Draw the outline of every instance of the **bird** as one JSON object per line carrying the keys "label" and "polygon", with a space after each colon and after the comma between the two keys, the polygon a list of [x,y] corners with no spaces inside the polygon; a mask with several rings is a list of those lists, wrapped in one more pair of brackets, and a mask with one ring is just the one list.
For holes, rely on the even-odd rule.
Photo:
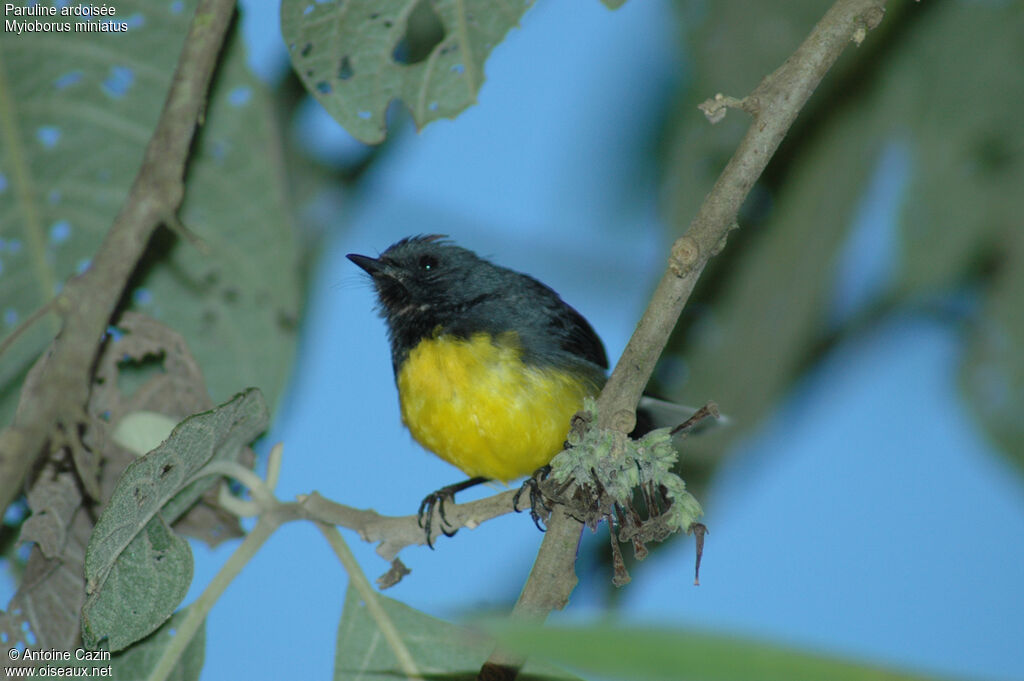
{"label": "bird", "polygon": [[459,491],[485,481],[509,482],[543,468],[563,448],[572,416],[581,409],[585,398],[597,395],[605,383],[608,361],[603,343],[588,321],[549,287],[529,275],[495,264],[439,234],[408,236],[391,245],[376,258],[352,253],[346,257],[369,275],[377,296],[378,310],[386,324],[402,421],[418,444],[468,475],[469,480],[442,488],[424,499],[419,512],[422,527],[426,513],[427,542],[432,548],[429,520],[437,503],[444,521],[444,501]]}

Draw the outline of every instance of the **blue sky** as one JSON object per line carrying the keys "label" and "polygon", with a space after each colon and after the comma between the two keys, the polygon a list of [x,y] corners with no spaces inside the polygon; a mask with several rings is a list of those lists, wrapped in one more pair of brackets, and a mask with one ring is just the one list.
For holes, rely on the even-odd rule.
{"label": "blue sky", "polygon": [[[1024,534],[1024,493],[1018,479],[970,420],[955,381],[962,341],[957,330],[934,320],[897,316],[843,343],[801,381],[765,425],[739,447],[704,499],[710,527],[700,588],[691,587],[692,542],[681,539],[636,570],[624,596],[623,616],[633,621],[701,626],[967,678],[1010,680],[1024,674],[1019,648],[1024,592],[1017,567]],[[438,232],[553,286],[592,321],[614,358],[621,351],[661,270],[667,238],[658,217],[656,181],[631,165],[630,151],[663,105],[658,91],[681,74],[669,3],[649,0],[610,13],[598,3],[541,3],[492,55],[478,107],[402,139],[373,170],[363,193],[338,218],[316,275],[293,385],[271,437],[287,446],[279,494],[285,498],[314,489],[338,501],[396,514],[411,512],[425,492],[461,478],[457,471],[418,448],[400,425],[383,323],[374,313],[372,290],[343,254],[375,253],[407,234]],[[346,578],[315,530],[294,525],[275,536],[218,605],[209,622],[210,648],[204,679],[306,675],[323,678],[329,673]],[[441,543],[435,552],[417,548],[402,555],[414,573],[387,594],[438,616],[453,617],[512,601],[523,583],[541,537],[526,517],[505,517]],[[843,319],[871,300],[899,266],[893,222],[911,165],[912,151],[895,139],[882,157],[837,269],[834,318]],[[583,581],[560,620],[586,621],[602,613],[604,585]],[[304,120],[317,144],[330,148],[352,144],[314,115]],[[371,578],[387,567],[367,546],[348,536]],[[209,580],[218,561],[199,552],[196,587]],[[279,66],[255,44],[254,61],[270,75]]]}
{"label": "blue sky", "polygon": [[[659,217],[656,179],[634,165],[642,133],[659,116],[665,84],[681,77],[674,19],[667,0],[635,0],[614,13],[597,3],[541,2],[491,55],[478,104],[454,121],[443,121],[401,139],[371,171],[361,192],[333,217],[313,284],[292,384],[267,442],[284,441],[285,457],[278,493],[284,500],[315,489],[331,499],[392,514],[412,513],[426,492],[462,478],[459,472],[418,448],[400,423],[383,322],[376,316],[371,288],[344,253],[376,253],[408,234],[437,232],[551,285],[593,323],[613,359],[619,355],[660,273],[669,241]],[[709,527],[700,588],[692,587],[692,540],[680,539],[635,570],[623,596],[622,617],[637,622],[706,627],[948,675],[996,681],[1024,678],[1021,549],[1024,544],[1024,490],[1019,477],[985,441],[956,387],[961,331],[936,319],[897,315],[845,341],[812,369],[754,434],[739,445],[703,500]],[[328,678],[347,577],[321,537],[310,525],[294,524],[279,531],[227,591],[210,616],[204,681],[227,679]],[[527,516],[497,519],[438,545],[402,553],[413,573],[387,594],[438,616],[450,618],[511,602],[521,587],[541,538]],[[900,264],[893,222],[912,164],[912,149],[895,139],[882,157],[836,273],[834,318],[843,320],[871,299]],[[284,53],[273,3],[249,0],[245,24],[255,68],[268,79],[280,73]],[[559,621],[588,621],[603,612],[604,584],[584,579]],[[195,545],[196,571],[190,600],[203,589],[235,545],[212,552]],[[350,147],[352,142],[312,106],[304,123],[324,148]],[[349,532],[346,536],[371,579],[388,566]]]}

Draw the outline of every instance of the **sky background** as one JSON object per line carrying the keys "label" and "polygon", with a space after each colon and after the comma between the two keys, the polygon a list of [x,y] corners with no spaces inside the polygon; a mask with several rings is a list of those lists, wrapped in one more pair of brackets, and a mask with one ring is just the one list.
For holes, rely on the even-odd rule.
{"label": "sky background", "polygon": [[[342,213],[323,209],[326,237],[313,282],[292,382],[262,451],[279,440],[286,447],[278,496],[284,500],[314,490],[342,503],[390,514],[411,514],[426,493],[464,476],[415,445],[400,422],[385,333],[369,283],[343,255],[350,252],[375,255],[402,236],[443,232],[462,245],[548,283],[592,322],[613,359],[621,352],[663,267],[670,236],[659,218],[657,178],[635,164],[637,146],[664,109],[665,86],[682,77],[674,16],[665,0],[643,0],[611,13],[598,2],[545,2],[532,9],[490,57],[478,104],[453,121],[435,122],[418,135],[405,132],[374,166]],[[692,586],[693,541],[678,537],[635,570],[618,607],[627,622],[708,628],[948,676],[999,681],[1024,678],[1024,589],[1020,568],[1024,534],[1024,487],[1018,474],[986,443],[956,388],[962,340],[957,329],[932,317],[892,316],[839,346],[810,371],[721,469],[703,503],[709,528],[699,588]],[[277,532],[216,604],[207,625],[206,681],[229,679],[329,678],[347,576],[316,529],[295,522]],[[413,572],[386,594],[439,617],[454,618],[512,603],[524,581],[542,537],[526,515],[510,515],[440,541],[436,551],[409,548],[400,555]],[[912,152],[894,139],[882,155],[836,272],[833,316],[844,319],[871,301],[897,266],[894,219],[913,164]],[[287,68],[275,3],[248,0],[244,26],[257,73],[272,82]],[[325,153],[360,153],[354,143],[312,103],[299,123],[311,146]],[[606,611],[606,577],[585,576],[565,612],[554,614],[553,621],[589,621]],[[233,542],[213,552],[196,543],[192,601],[238,544]],[[371,580],[388,566],[350,532],[345,534]],[[606,527],[583,543],[607,542]]]}
{"label": "sky background", "polygon": [[[665,86],[684,76],[669,2],[646,0],[611,13],[598,3],[546,2],[533,8],[489,59],[479,103],[455,120],[434,123],[418,135],[406,133],[371,170],[361,192],[334,219],[313,284],[293,382],[268,440],[286,443],[279,496],[286,499],[316,489],[329,498],[391,514],[411,513],[425,493],[462,477],[458,471],[423,451],[401,427],[383,321],[376,316],[371,286],[343,255],[352,252],[375,255],[399,238],[415,233],[446,233],[456,242],[548,283],[593,323],[614,359],[621,352],[663,267],[669,237],[658,216],[657,179],[632,163],[642,136],[663,111]],[[836,348],[794,388],[775,413],[727,462],[703,500],[709,529],[699,588],[692,587],[693,539],[679,538],[635,570],[619,607],[628,621],[706,627],[945,675],[1006,681],[1024,677],[1021,552],[1024,541],[1024,488],[1005,460],[988,446],[957,391],[957,366],[962,347],[958,330],[931,318],[893,317]],[[295,523],[279,531],[219,601],[208,623],[209,647],[203,679],[328,677],[347,577],[315,529]],[[518,594],[541,539],[528,517],[504,517],[439,543],[437,550],[409,549],[401,557],[414,572],[386,594],[437,616],[452,618],[510,603]],[[911,152],[894,139],[882,156],[836,272],[834,317],[841,320],[869,302],[896,267],[894,219],[912,166]],[[271,80],[286,67],[275,15],[251,1],[246,23],[256,69]],[[559,621],[587,621],[605,612],[606,577],[585,577]],[[314,148],[340,154],[354,146],[315,104],[300,124]],[[197,550],[196,594],[231,550]],[[350,532],[348,538],[371,580],[388,566]],[[604,528],[583,542],[607,542]]]}

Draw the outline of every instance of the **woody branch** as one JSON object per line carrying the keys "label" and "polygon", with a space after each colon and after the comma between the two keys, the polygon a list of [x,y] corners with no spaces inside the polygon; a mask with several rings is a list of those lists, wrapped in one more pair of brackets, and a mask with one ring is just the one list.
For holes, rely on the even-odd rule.
{"label": "woody branch", "polygon": [[[885,0],[837,0],[798,48],[778,69],[767,75],[753,92],[741,99],[718,96],[700,106],[712,121],[720,119],[725,107],[741,108],[753,117],[746,134],[682,237],[673,244],[665,271],[646,310],[598,400],[596,427],[629,433],[635,423],[635,408],[684,306],[707,262],[723,248],[729,231],[735,227],[739,209],[799,113],[827,71],[850,42],[860,44],[868,31],[876,27],[884,16]],[[574,564],[582,523],[569,516],[563,507],[556,506],[533,568],[513,610],[513,617],[542,622],[552,609],[563,608],[576,584]],[[524,659],[498,648],[482,668],[478,678],[490,680],[515,679]]]}

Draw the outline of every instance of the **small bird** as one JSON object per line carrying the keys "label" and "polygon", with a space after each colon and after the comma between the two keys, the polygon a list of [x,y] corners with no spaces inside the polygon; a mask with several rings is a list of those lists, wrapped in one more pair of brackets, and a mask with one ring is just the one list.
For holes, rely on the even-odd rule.
{"label": "small bird", "polygon": [[381,315],[386,321],[403,422],[418,443],[472,478],[427,496],[420,508],[421,526],[426,508],[428,538],[433,505],[439,503],[443,520],[444,500],[460,490],[487,480],[508,482],[544,467],[563,447],[573,414],[581,409],[585,397],[597,395],[606,380],[608,361],[602,342],[586,319],[549,287],[527,275],[496,265],[438,235],[407,237],[390,246],[377,258],[350,253],[347,257],[370,275],[376,290]]}

